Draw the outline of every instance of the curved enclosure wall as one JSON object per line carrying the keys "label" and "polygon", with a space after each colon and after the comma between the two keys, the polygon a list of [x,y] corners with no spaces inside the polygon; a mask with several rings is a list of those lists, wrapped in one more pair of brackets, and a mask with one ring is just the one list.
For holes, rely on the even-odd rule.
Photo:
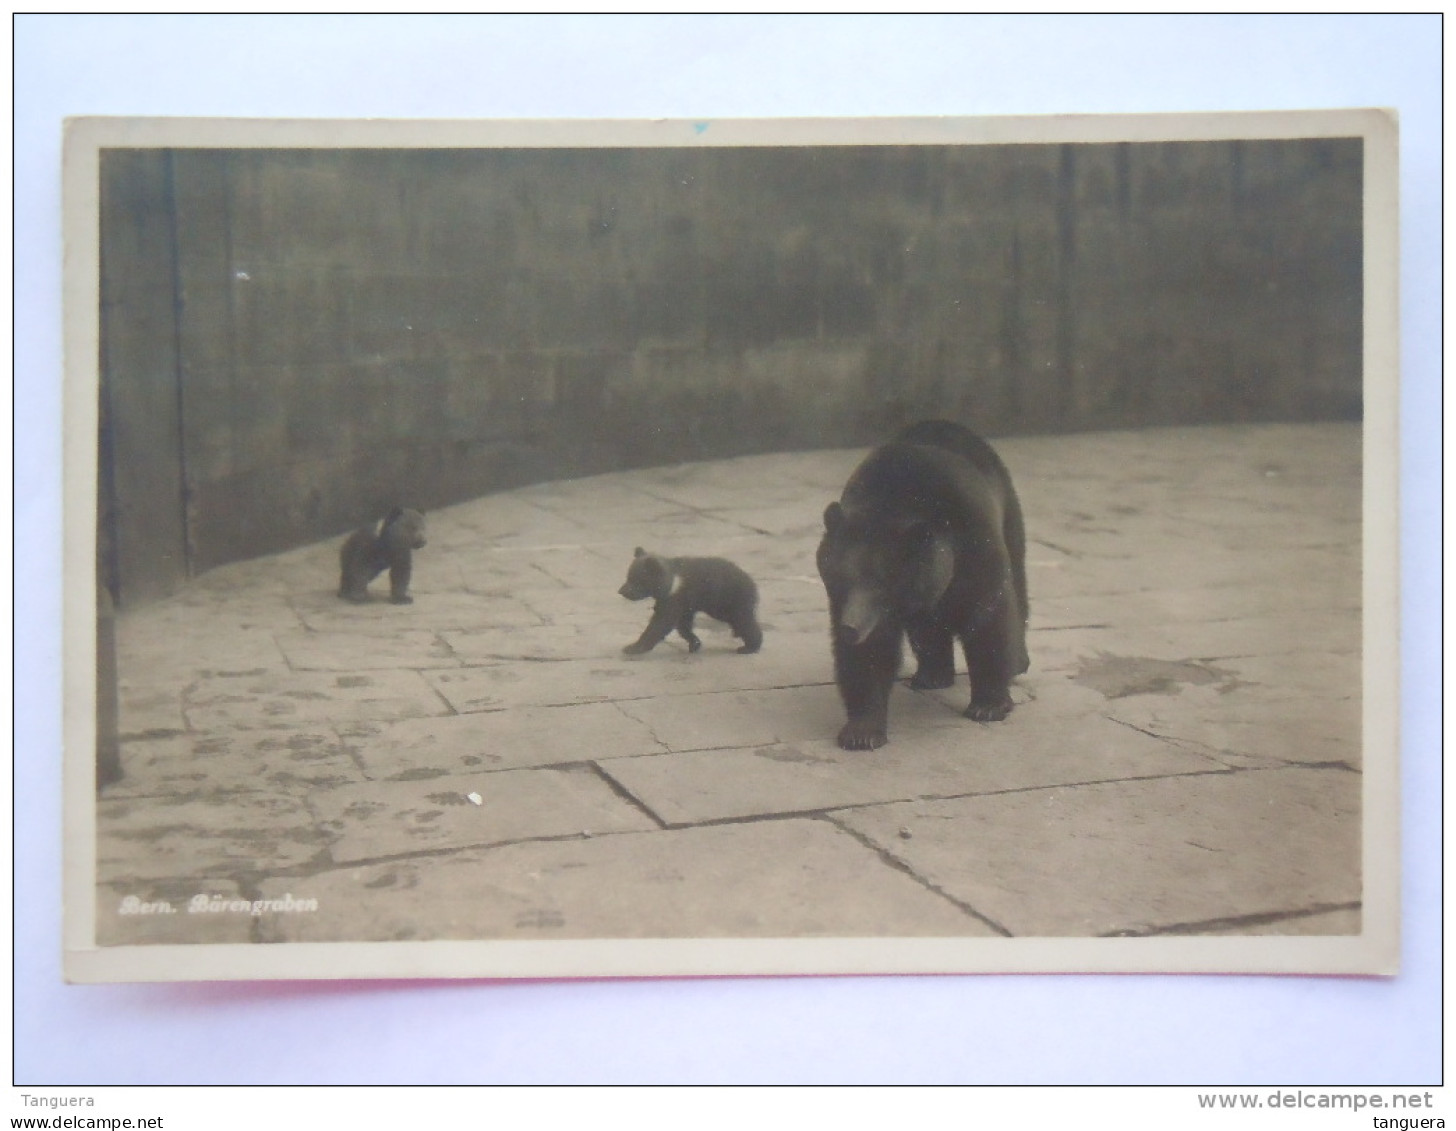
{"label": "curved enclosure wall", "polygon": [[152,596],[209,567],[338,534],[402,504],[428,508],[535,480],[775,450],[869,445],[920,416],[950,416],[990,435],[1198,422],[1354,418],[1361,412],[1361,140],[1320,140],[966,146],[480,150],[103,150],[101,166],[102,522],[105,580],[121,604]]}

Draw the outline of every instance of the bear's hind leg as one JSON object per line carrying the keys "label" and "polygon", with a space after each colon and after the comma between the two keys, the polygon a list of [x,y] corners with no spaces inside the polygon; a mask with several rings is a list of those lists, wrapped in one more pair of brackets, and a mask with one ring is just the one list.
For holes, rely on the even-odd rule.
{"label": "bear's hind leg", "polygon": [[352,603],[361,604],[369,601],[367,590],[359,586],[351,586],[347,578],[342,581],[338,596]]}
{"label": "bear's hind leg", "polygon": [[373,568],[373,534],[367,530],[360,530],[352,533],[341,546],[339,558],[340,566],[340,580],[338,596],[353,603],[363,603],[368,601],[367,586],[378,571]]}
{"label": "bear's hind leg", "polygon": [[752,611],[745,615],[731,625],[735,635],[739,637],[743,643],[736,651],[741,654],[751,654],[759,651],[762,644],[762,632]]}
{"label": "bear's hind leg", "polygon": [[396,559],[390,569],[391,602],[397,604],[406,604],[413,603],[413,598],[409,596],[407,592],[411,575],[411,559],[408,551],[404,551],[400,557]]}
{"label": "bear's hind leg", "polygon": [[981,722],[999,721],[1006,718],[1014,707],[1009,685],[1014,673],[1012,669],[1020,654],[1013,654],[1012,635],[990,626],[980,632],[963,634],[961,638],[970,676],[972,695],[969,706],[963,713],[966,718]]}
{"label": "bear's hind leg", "polygon": [[911,649],[918,662],[917,670],[909,681],[909,686],[916,690],[925,690],[949,688],[955,683],[954,648],[954,633],[939,624],[910,629],[908,633]]}
{"label": "bear's hind leg", "polygon": [[680,618],[676,627],[678,632],[688,643],[690,653],[696,653],[701,647],[701,640],[692,632],[696,611],[689,608]]}
{"label": "bear's hind leg", "polygon": [[340,597],[353,603],[366,603],[370,600],[367,588],[378,572],[367,566],[356,562],[345,565],[342,569],[339,593]]}

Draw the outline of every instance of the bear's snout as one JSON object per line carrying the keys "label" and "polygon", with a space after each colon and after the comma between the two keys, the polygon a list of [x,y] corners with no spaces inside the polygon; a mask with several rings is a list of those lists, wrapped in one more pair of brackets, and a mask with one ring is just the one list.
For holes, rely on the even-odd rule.
{"label": "bear's snout", "polygon": [[838,630],[843,641],[848,644],[854,645],[862,643],[872,634],[882,618],[883,606],[879,595],[872,591],[857,589],[850,593],[839,619]]}

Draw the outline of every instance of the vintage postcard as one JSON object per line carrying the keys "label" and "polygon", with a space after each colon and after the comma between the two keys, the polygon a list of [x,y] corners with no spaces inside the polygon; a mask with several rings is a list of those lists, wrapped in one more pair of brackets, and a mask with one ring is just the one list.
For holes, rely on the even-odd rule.
{"label": "vintage postcard", "polygon": [[66,750],[65,971],[72,981],[1093,971],[1393,974],[1398,957],[1396,122],[1380,110],[1217,115],[752,121],[292,121],[77,118],[66,130]]}

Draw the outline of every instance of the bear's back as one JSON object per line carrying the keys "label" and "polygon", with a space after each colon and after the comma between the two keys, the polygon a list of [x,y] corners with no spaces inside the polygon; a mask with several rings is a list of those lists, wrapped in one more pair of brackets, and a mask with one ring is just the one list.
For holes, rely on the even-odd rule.
{"label": "bear's back", "polygon": [[896,438],[898,442],[938,448],[952,453],[967,461],[980,472],[999,481],[1008,492],[1012,490],[1009,471],[994,448],[984,439],[958,423],[945,420],[926,420],[908,427]]}
{"label": "bear's back", "polygon": [[853,521],[902,528],[922,521],[945,522],[966,529],[980,527],[988,517],[999,516],[1004,492],[1002,481],[993,469],[982,469],[961,454],[941,447],[895,440],[874,450],[858,467],[846,485],[840,502]]}
{"label": "bear's back", "polygon": [[716,619],[727,620],[746,609],[751,610],[757,599],[756,585],[748,574],[733,562],[720,558],[680,558],[672,560],[673,574],[683,583],[679,593],[687,604],[704,612]]}

